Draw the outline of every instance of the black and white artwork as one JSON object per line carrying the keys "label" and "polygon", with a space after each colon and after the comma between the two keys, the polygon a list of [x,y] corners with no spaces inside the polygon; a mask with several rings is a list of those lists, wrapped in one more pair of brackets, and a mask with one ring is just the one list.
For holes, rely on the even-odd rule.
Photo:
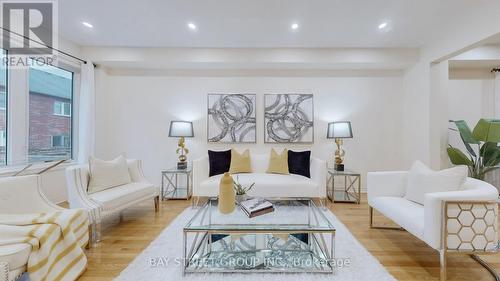
{"label": "black and white artwork", "polygon": [[255,110],[256,98],[256,94],[208,94],[208,122],[207,126],[208,130],[208,142],[217,143],[256,143],[256,115]]}
{"label": "black and white artwork", "polygon": [[314,115],[313,108],[313,94],[266,94],[264,102],[265,107],[264,118],[264,139],[266,143],[313,143]]}

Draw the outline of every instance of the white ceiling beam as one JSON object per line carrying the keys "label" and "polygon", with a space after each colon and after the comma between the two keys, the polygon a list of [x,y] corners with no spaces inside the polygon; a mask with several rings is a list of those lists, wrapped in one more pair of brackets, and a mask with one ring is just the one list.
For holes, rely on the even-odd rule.
{"label": "white ceiling beam", "polygon": [[484,45],[486,46],[481,46],[468,51],[454,57],[449,60],[458,61],[469,61],[492,60],[500,60],[500,45]]}
{"label": "white ceiling beam", "polygon": [[400,70],[405,69],[414,64],[419,59],[419,50],[414,48],[316,48],[312,49],[304,48],[262,48],[258,49],[236,48],[139,48],[117,47],[83,47],[82,52],[84,57],[106,67],[115,68],[169,69],[306,69],[321,70],[344,69],[371,69]]}

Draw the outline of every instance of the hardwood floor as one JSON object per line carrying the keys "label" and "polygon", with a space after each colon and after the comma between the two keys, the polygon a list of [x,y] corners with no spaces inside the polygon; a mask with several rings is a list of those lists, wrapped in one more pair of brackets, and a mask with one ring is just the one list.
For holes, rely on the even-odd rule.
{"label": "hardwood floor", "polygon": [[[140,253],[145,249],[174,218],[190,205],[190,201],[162,201],[159,214],[154,212],[153,201],[125,211],[123,220],[120,224],[118,216],[110,222],[104,225],[102,242],[98,246],[87,251],[89,262],[87,271],[81,276],[80,281],[98,281],[111,280],[115,277]],[[377,258],[393,276],[399,280],[439,280],[439,266],[438,253],[421,241],[405,231],[370,229],[368,219],[368,206],[364,197],[361,205],[352,204],[328,203],[328,207],[349,229],[371,254]],[[448,280],[494,280],[490,274],[476,262],[466,255],[457,255],[448,257]],[[483,256],[496,270],[500,271],[500,254]],[[391,223],[379,215],[375,215],[375,222],[384,224]]]}

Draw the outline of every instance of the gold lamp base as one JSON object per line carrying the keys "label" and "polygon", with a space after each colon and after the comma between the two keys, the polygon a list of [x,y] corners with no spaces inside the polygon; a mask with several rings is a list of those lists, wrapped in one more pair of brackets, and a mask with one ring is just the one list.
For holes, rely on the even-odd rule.
{"label": "gold lamp base", "polygon": [[340,138],[336,138],[335,141],[337,148],[335,152],[335,161],[334,170],[339,171],[344,171],[343,156],[344,158],[345,152],[342,148],[343,140]]}
{"label": "gold lamp base", "polygon": [[179,140],[178,144],[177,153],[180,153],[179,157],[179,160],[177,164],[177,169],[182,170],[187,169],[187,158],[186,154],[190,151],[185,147],[185,141],[184,137],[181,137]]}

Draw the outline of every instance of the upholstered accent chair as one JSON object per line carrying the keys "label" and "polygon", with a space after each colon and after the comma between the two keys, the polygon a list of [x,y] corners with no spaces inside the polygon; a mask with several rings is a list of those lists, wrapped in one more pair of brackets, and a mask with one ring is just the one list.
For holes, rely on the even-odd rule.
{"label": "upholstered accent chair", "polygon": [[452,254],[468,254],[493,273],[476,254],[496,253],[498,246],[498,189],[486,182],[471,178],[467,178],[464,184],[456,191],[425,193],[425,200],[423,205],[416,203],[405,198],[406,187],[408,180],[408,172],[403,171],[395,172],[374,172],[368,173],[367,181],[368,201],[370,213],[370,228],[393,228],[395,227],[377,226],[373,220],[373,213],[374,209],[400,226],[396,229],[404,229],[416,237],[420,239],[439,252],[441,268],[440,275],[441,280],[446,280],[446,256]]}
{"label": "upholstered accent chair", "polygon": [[129,159],[127,161],[128,168],[132,182],[93,193],[88,193],[88,187],[90,179],[89,166],[85,164],[72,166],[66,169],[66,174],[68,193],[68,201],[71,208],[81,208],[88,211],[90,217],[91,239],[93,245],[101,240],[101,224],[104,219],[114,214],[119,213],[125,209],[147,200],[154,200],[155,211],[159,211],[159,194],[158,187],[152,184],[145,178],[142,168],[142,161]]}
{"label": "upholstered accent chair", "polygon": [[[41,189],[41,178],[36,174],[31,176],[8,177],[0,179],[0,221],[4,215],[6,218],[15,215],[46,213],[64,210],[65,209],[50,202],[44,195]],[[28,259],[31,252],[32,246],[27,243],[13,244],[0,246],[0,280],[6,280],[10,281],[15,280],[26,271]]]}

